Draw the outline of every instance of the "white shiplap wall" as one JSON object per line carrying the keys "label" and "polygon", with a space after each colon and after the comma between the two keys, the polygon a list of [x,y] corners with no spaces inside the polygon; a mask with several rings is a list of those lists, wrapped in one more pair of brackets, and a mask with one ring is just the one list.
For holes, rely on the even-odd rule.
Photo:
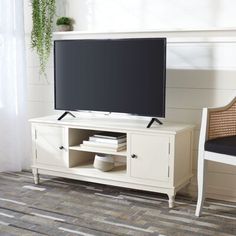
{"label": "white shiplap wall", "polygon": [[54,113],[53,106],[54,108],[53,101],[53,65],[52,54],[47,67],[47,79],[40,77],[39,72],[39,61],[36,53],[32,50],[30,40],[31,36],[30,36],[32,25],[32,21],[31,16],[32,12],[31,5],[31,0],[24,0],[24,11],[25,33],[26,55],[27,67],[28,103],[28,108],[29,112],[28,117],[30,118],[42,116]]}
{"label": "white shiplap wall", "polygon": [[[167,101],[166,120],[179,121],[193,123],[197,125],[194,144],[194,172],[196,172],[197,150],[201,113],[201,109],[206,106],[216,106],[223,105],[230,100],[232,96],[236,95],[236,43],[225,42],[217,43],[194,43],[194,39],[189,44],[185,39],[185,43],[168,44],[167,61],[168,70],[167,73]],[[67,0],[62,0],[57,2],[60,10],[65,12],[76,20],[75,30],[106,31],[126,31],[131,29],[141,31],[157,29],[187,29],[192,28],[197,29],[235,27],[236,17],[234,10],[236,7],[236,1],[232,0],[191,0],[187,1],[181,0],[172,0],[168,1],[158,0]],[[29,97],[28,99],[29,109],[29,117],[34,117],[46,115],[54,113],[53,106],[53,97],[52,58],[48,67],[48,81],[39,78],[38,73],[38,62],[36,57],[31,51],[29,46],[31,25],[31,12],[29,0],[25,0],[26,43],[27,45],[27,62]],[[212,163],[209,168],[208,180],[208,196],[222,198],[236,201],[236,168],[234,167]],[[192,192],[196,191],[196,182],[194,177],[192,185],[188,188]]]}

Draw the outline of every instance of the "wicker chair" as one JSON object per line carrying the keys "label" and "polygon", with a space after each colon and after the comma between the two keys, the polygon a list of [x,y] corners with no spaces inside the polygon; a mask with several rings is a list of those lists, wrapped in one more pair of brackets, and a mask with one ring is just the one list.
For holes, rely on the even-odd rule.
{"label": "wicker chair", "polygon": [[198,166],[198,198],[196,210],[195,215],[200,217],[204,202],[205,182],[206,182],[207,162],[209,161],[213,161],[232,165],[236,165],[236,96],[229,104],[223,107],[215,108],[203,108],[202,120],[199,143]]}

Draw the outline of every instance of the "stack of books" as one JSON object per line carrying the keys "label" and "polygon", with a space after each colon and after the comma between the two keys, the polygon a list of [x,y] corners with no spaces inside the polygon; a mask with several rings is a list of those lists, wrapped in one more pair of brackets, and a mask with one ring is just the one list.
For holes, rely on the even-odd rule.
{"label": "stack of books", "polygon": [[82,145],[81,143],[81,147],[86,148],[91,148],[91,147],[99,149],[105,149],[109,151],[121,151],[126,149],[126,136],[125,134],[109,132],[103,132],[94,135],[90,137],[88,141],[84,140],[83,143]]}

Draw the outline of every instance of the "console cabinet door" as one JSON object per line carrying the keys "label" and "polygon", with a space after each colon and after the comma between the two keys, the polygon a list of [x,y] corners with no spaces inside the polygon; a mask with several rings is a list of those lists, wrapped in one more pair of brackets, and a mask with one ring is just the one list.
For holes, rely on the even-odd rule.
{"label": "console cabinet door", "polygon": [[130,173],[131,177],[139,178],[147,180],[167,181],[169,177],[169,152],[170,144],[169,137],[165,135],[152,135],[134,134],[130,134]]}
{"label": "console cabinet door", "polygon": [[44,125],[39,125],[35,127],[35,159],[36,163],[49,165],[61,167],[66,167],[67,165],[66,159],[65,138],[65,128],[61,127],[48,126]]}

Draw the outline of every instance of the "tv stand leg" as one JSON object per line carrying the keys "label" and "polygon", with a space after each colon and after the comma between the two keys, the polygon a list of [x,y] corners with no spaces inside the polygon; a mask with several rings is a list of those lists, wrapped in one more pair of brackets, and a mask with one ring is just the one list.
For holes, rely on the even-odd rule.
{"label": "tv stand leg", "polygon": [[148,125],[147,124],[147,128],[150,128],[155,121],[160,125],[164,124],[160,121],[160,120],[156,118],[152,118]]}
{"label": "tv stand leg", "polygon": [[39,177],[38,169],[34,168],[32,171],[34,179],[35,186],[36,185],[38,185],[40,180]]}
{"label": "tv stand leg", "polygon": [[75,115],[74,115],[70,112],[67,111],[63,113],[58,119],[59,120],[63,119],[65,116],[69,114],[70,115],[75,118]]}
{"label": "tv stand leg", "polygon": [[175,203],[175,195],[169,194],[168,195],[169,201],[168,199],[169,208],[173,208]]}

